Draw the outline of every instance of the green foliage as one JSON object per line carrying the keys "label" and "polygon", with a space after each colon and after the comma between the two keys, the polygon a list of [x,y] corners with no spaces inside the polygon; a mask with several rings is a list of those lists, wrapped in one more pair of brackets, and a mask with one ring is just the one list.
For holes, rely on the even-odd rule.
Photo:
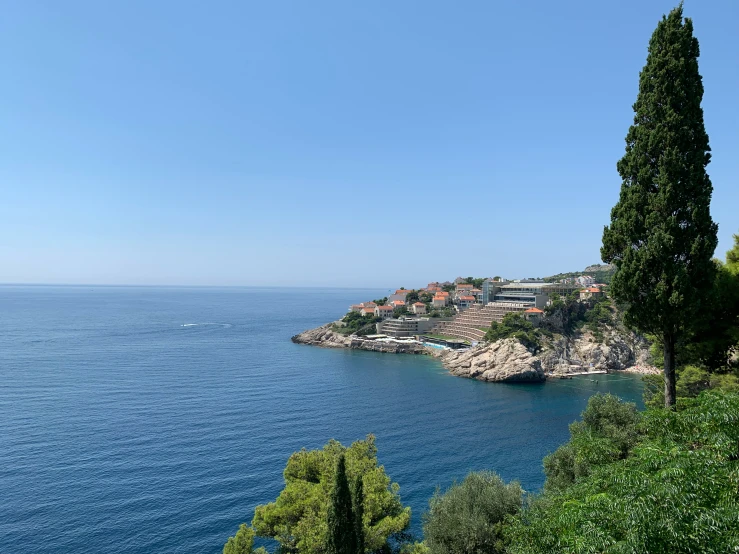
{"label": "green foliage", "polygon": [[716,271],[711,258],[717,244],[717,227],[710,215],[712,185],[705,169],[710,160],[708,137],[705,130],[701,105],[703,86],[698,70],[699,47],[690,18],[683,20],[682,4],[660,21],[650,41],[646,65],[640,75],[639,93],[634,108],[635,116],[626,138],[626,153],[616,166],[623,180],[619,200],[611,211],[611,223],[603,232],[602,259],[618,266],[609,290],[615,299],[628,305],[625,315],[626,324],[642,331],[662,336],[665,344],[666,404],[673,405],[675,398],[674,355],[675,343],[685,331],[691,329],[702,313]]}
{"label": "green foliage", "polygon": [[400,317],[407,315],[409,313],[408,310],[407,306],[402,306],[395,308],[393,311],[393,316],[397,318]]}
{"label": "green foliage", "polygon": [[252,524],[259,536],[276,538],[285,552],[299,552],[303,554],[325,554],[328,543],[328,514],[338,456],[343,453],[345,457],[347,481],[354,482],[358,477],[362,477],[364,501],[363,527],[366,552],[374,552],[386,547],[389,541],[404,531],[410,523],[410,509],[401,504],[398,485],[390,480],[382,466],[378,466],[375,439],[371,434],[365,440],[357,441],[347,448],[332,440],[321,450],[301,450],[290,457],[284,472],[285,486],[275,502],[257,507]]}
{"label": "green foliage", "polygon": [[569,553],[629,553],[676,554],[701,552],[714,553],[735,552],[739,539],[739,395],[707,390],[695,399],[681,401],[677,411],[657,409],[646,412],[639,427],[643,433],[626,458],[592,467],[590,475],[577,480],[568,488],[550,490],[530,506],[520,518],[510,518],[506,527],[510,554]]}
{"label": "green foliage", "polygon": [[572,334],[581,325],[584,320],[588,307],[585,303],[579,302],[573,295],[563,298],[557,293],[550,295],[550,303],[544,309],[546,318],[542,323],[542,327],[568,335]]}
{"label": "green foliage", "polygon": [[253,529],[242,523],[240,526],[238,531],[235,536],[229,537],[223,549],[223,554],[253,554],[253,545],[255,533]]}
{"label": "green foliage", "polygon": [[509,313],[504,316],[502,323],[499,323],[494,321],[486,333],[484,339],[485,341],[492,342],[508,338],[512,338],[516,339],[529,349],[536,352],[540,349],[540,334],[535,327],[518,313]]}
{"label": "green foliage", "polygon": [[[730,392],[739,392],[739,372],[717,374],[696,366],[689,365],[678,368],[677,373],[676,389],[678,399],[696,397],[701,391],[715,389]],[[650,407],[658,407],[664,404],[664,392],[660,386],[661,380],[659,376],[648,375],[643,377],[645,384],[644,400],[646,405]]]}
{"label": "green foliage", "polygon": [[414,290],[409,292],[406,296],[406,300],[404,301],[408,304],[411,304],[419,301],[420,297],[420,295],[418,291]]}
{"label": "green foliage", "polygon": [[430,511],[424,515],[424,529],[425,541],[429,554],[494,554],[506,552],[503,540],[503,522],[507,516],[515,515],[521,508],[523,491],[517,482],[505,484],[497,474],[490,472],[471,473],[459,484],[455,483],[443,494],[438,490],[430,501]]}
{"label": "green foliage", "polygon": [[418,301],[428,304],[432,302],[433,298],[433,294],[426,292],[420,292],[419,294]]}
{"label": "green foliage", "polygon": [[381,318],[373,316],[365,316],[359,312],[349,312],[341,320],[343,324],[342,326],[334,325],[333,330],[338,333],[345,335],[355,334],[360,335],[373,334],[375,331],[375,323],[381,321]]}
{"label": "green foliage", "polygon": [[598,394],[591,397],[585,410],[582,414],[582,421],[575,422],[570,425],[571,440],[544,458],[544,468],[547,479],[544,487],[548,490],[559,490],[569,487],[578,480],[589,475],[594,467],[610,463],[616,460],[625,458],[636,443],[639,436],[638,425],[641,418],[634,404],[621,402],[616,396]]}
{"label": "green foliage", "polygon": [[455,291],[456,287],[454,284],[445,284],[447,285],[442,285],[442,291],[451,293]]}
{"label": "green foliage", "polygon": [[486,279],[487,278],[481,278],[467,277],[465,280],[464,284],[469,284],[473,285],[474,288],[481,288],[483,283]]}
{"label": "green foliage", "polygon": [[409,543],[402,546],[400,550],[400,554],[429,554],[429,549],[424,543],[417,542],[413,543]]}
{"label": "green foliage", "polygon": [[356,554],[356,532],[352,499],[347,479],[345,461],[345,456],[342,452],[338,457],[330,497],[328,513],[328,531],[327,554]]}

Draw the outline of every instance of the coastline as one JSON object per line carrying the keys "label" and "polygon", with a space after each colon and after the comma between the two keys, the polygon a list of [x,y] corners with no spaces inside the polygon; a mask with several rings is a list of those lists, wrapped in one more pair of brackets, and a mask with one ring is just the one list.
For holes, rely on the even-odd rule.
{"label": "coastline", "polygon": [[[446,370],[453,375],[491,382],[541,383],[550,378],[556,378],[607,373],[653,374],[661,371],[645,363],[645,345],[627,345],[623,339],[616,349],[592,343],[591,337],[581,337],[566,343],[556,341],[539,354],[532,353],[515,339],[506,339],[491,343],[480,343],[468,349],[456,350],[429,347],[413,339],[366,339],[362,337],[341,335],[333,330],[333,322],[314,329],[310,329],[291,337],[293,343],[330,348],[342,348],[399,354],[429,355],[439,359]],[[580,356],[575,360],[569,358]]]}

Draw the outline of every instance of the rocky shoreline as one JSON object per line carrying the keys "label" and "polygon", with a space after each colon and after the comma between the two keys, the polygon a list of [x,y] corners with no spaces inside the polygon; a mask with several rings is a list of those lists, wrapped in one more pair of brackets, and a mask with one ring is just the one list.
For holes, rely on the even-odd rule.
{"label": "rocky shoreline", "polygon": [[354,336],[344,336],[332,330],[333,324],[329,323],[320,327],[308,330],[290,338],[295,343],[331,348],[345,348],[388,353],[423,354],[437,357],[452,375],[492,382],[509,382],[530,383],[543,382],[550,376],[563,376],[590,371],[616,370],[633,373],[654,373],[660,371],[648,365],[648,345],[641,337],[612,330],[602,343],[596,342],[593,336],[586,333],[575,337],[559,337],[546,343],[540,353],[534,354],[515,339],[506,339],[491,343],[482,343],[464,351],[444,350],[424,346],[416,342],[399,340],[370,340]]}

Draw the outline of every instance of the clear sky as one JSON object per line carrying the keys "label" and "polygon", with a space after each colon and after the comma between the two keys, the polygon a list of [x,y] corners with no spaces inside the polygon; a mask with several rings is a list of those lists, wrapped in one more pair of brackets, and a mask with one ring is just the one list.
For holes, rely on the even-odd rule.
{"label": "clear sky", "polygon": [[[3,77],[0,123],[0,282],[63,283],[413,287],[462,275],[524,277],[576,270],[599,261],[601,234],[621,185],[615,166],[621,156],[650,36],[661,16],[677,4],[677,0],[579,1],[360,2],[334,1],[48,1],[20,0],[4,2],[0,24],[0,68]],[[686,0],[685,15],[692,18],[701,47],[705,121],[712,147],[713,217],[719,223],[719,255],[722,259],[739,227],[739,3],[735,0]]]}

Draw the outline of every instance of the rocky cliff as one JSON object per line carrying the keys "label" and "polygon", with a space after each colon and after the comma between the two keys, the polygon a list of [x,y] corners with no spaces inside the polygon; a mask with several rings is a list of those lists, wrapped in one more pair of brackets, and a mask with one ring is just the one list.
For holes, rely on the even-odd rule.
{"label": "rocky cliff", "polygon": [[349,348],[351,344],[351,339],[332,330],[333,324],[330,323],[317,328],[308,330],[291,337],[292,342],[300,344],[305,344],[330,348]]}
{"label": "rocky cliff", "polygon": [[606,330],[602,339],[596,339],[593,334],[589,332],[579,333],[570,337],[558,335],[553,339],[545,341],[542,351],[538,354],[545,372],[566,373],[575,371],[600,370],[621,370],[630,368],[634,366],[647,366],[649,359],[649,346],[645,339],[631,332],[620,329],[611,328]]}
{"label": "rocky cliff", "polygon": [[439,355],[445,367],[454,375],[492,382],[540,382],[545,380],[546,376],[540,359],[534,355],[518,341],[513,339],[504,339],[493,343],[481,344],[469,350],[460,352],[450,351],[444,351]]}

